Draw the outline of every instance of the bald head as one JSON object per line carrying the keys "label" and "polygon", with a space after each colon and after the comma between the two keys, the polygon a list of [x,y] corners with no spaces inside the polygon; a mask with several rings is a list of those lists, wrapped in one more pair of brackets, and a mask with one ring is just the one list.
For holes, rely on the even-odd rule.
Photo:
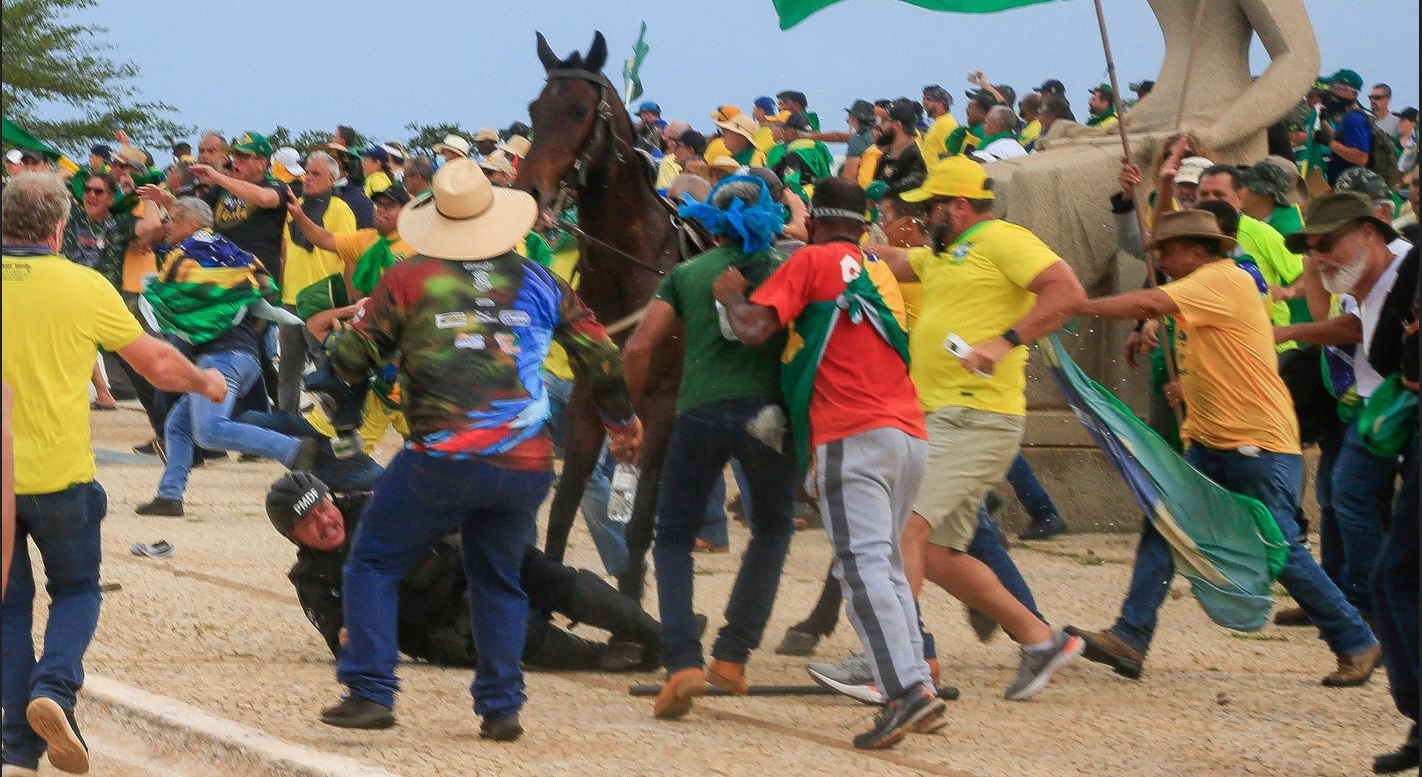
{"label": "bald head", "polygon": [[984,132],[989,135],[1015,130],[1016,126],[1016,116],[1010,107],[1003,105],[997,105],[988,111],[984,120]]}

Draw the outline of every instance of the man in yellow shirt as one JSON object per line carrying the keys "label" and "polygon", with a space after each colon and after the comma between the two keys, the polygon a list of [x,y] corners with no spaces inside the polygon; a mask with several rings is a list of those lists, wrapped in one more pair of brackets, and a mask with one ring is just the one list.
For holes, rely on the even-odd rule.
{"label": "man in yellow shirt", "polygon": [[[309,219],[320,222],[326,230],[334,234],[350,234],[356,231],[356,218],[350,206],[335,193],[334,186],[342,173],[338,162],[324,151],[314,151],[306,160],[301,209]],[[289,220],[285,234],[285,256],[280,283],[283,306],[294,313],[298,294],[308,286],[342,270],[342,263],[337,253],[317,246],[298,230],[293,231]],[[299,409],[302,387],[300,377],[305,368],[308,352],[316,349],[317,343],[311,341],[304,327],[283,325],[279,329],[280,367],[278,398],[279,410],[296,413]]]}
{"label": "man in yellow shirt", "polygon": [[[374,227],[343,234],[337,234],[317,224],[295,203],[289,205],[291,224],[314,246],[339,257],[337,268],[321,282],[333,284],[339,281],[344,288],[326,290],[330,308],[313,313],[305,309],[305,297],[298,307],[298,314],[306,314],[307,327],[315,340],[322,341],[337,324],[354,316],[358,309],[357,301],[371,294],[386,268],[416,253],[401,238],[396,228],[401,208],[411,200],[405,189],[397,184],[376,193],[374,200]],[[380,397],[376,390],[367,395],[360,432],[365,452],[369,455],[392,424],[402,436],[408,432],[403,414]],[[314,410],[306,418],[318,432],[329,437],[336,437],[336,432],[324,415]],[[339,300],[353,304],[337,304]]]}
{"label": "man in yellow shirt", "polygon": [[[49,173],[22,173],[6,184],[0,203],[3,225],[3,380],[14,393],[13,434],[16,550],[3,613],[4,648],[0,658],[5,723],[4,754],[5,765],[33,771],[45,751],[53,768],[79,774],[89,769],[89,756],[73,714],[77,692],[83,683],[83,657],[94,634],[100,614],[100,524],[108,506],[104,490],[96,480],[87,389],[99,347],[118,353],[153,385],[166,391],[199,392],[216,403],[225,397],[228,385],[217,370],[201,371],[169,345],[144,333],[112,284],[101,275],[58,254],[71,201],[60,178]],[[42,654],[37,662],[31,634],[35,584],[27,538],[33,541],[43,561],[50,606]]]}
{"label": "man in yellow shirt", "polygon": [[1022,647],[1020,669],[1006,693],[1007,699],[1024,700],[1043,688],[1055,671],[1081,653],[1084,641],[1049,627],[1008,591],[991,569],[966,552],[978,528],[977,507],[1015,461],[1025,429],[1025,369],[1029,344],[1067,322],[1086,296],[1071,268],[1028,230],[993,217],[991,184],[982,165],[960,154],[943,159],[921,187],[901,194],[902,200],[924,203],[937,235],[934,245],[906,250],[876,245],[870,249],[890,265],[901,282],[923,282],[923,303],[909,341],[911,375],[926,414],[930,456],[925,479],[901,543],[907,577],[916,598],[925,576],[970,607],[996,620]]}
{"label": "man in yellow shirt", "polygon": [[[1298,426],[1290,395],[1279,375],[1273,328],[1252,277],[1227,257],[1236,242],[1222,233],[1212,215],[1200,209],[1163,213],[1145,250],[1159,250],[1159,268],[1175,280],[1162,286],[1088,301],[1081,312],[1095,317],[1136,320],[1170,316],[1176,319],[1181,397],[1187,412],[1181,432],[1188,447],[1185,459],[1222,487],[1263,502],[1290,543],[1288,559],[1278,581],[1307,612],[1338,659],[1338,670],[1322,679],[1327,687],[1365,684],[1381,658],[1381,649],[1368,626],[1304,546],[1295,516],[1299,514],[1303,472]],[[1116,624],[1106,631],[1090,632],[1067,626],[1068,631],[1087,640],[1086,657],[1133,679],[1139,677],[1174,570],[1169,545],[1148,521],[1138,546],[1130,588]]]}
{"label": "man in yellow shirt", "polygon": [[922,104],[925,112],[932,120],[928,130],[918,139],[920,150],[925,165],[929,174],[935,169],[940,159],[947,155],[947,139],[959,125],[950,112],[952,105],[952,95],[941,86],[931,85],[924,88],[922,94]]}

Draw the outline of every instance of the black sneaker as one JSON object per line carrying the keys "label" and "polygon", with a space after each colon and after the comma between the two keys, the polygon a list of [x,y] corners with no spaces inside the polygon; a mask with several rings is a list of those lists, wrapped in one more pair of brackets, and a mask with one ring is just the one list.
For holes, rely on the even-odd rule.
{"label": "black sneaker", "polygon": [[155,437],[147,443],[133,447],[133,452],[140,455],[163,456],[162,451],[162,442]]}
{"label": "black sneaker", "polygon": [[88,750],[72,711],[64,708],[54,700],[43,696],[33,698],[29,703],[26,714],[30,727],[47,743],[47,756],[51,765],[61,771],[76,774],[86,773],[90,767]]}
{"label": "black sneaker", "polygon": [[499,742],[511,742],[520,738],[524,732],[517,713],[497,718],[485,717],[481,724],[479,736],[484,739],[488,739]]}
{"label": "black sneaker", "polygon": [[819,635],[790,628],[786,633],[782,641],[775,651],[778,655],[801,656],[809,656],[813,654],[818,643],[821,639]]}
{"label": "black sneaker", "polygon": [[1067,526],[1064,520],[1055,511],[1033,519],[1030,525],[1017,535],[1020,540],[1027,541],[1044,540],[1066,532]]}
{"label": "black sneaker", "polygon": [[395,720],[391,709],[373,701],[353,696],[348,696],[336,705],[321,711],[320,722],[336,727],[356,729],[386,729],[395,726]]}
{"label": "black sneaker", "polygon": [[872,729],[856,736],[852,742],[857,749],[886,749],[893,746],[924,719],[943,714],[947,705],[939,698],[934,690],[925,684],[918,684],[887,704],[878,716]]}
{"label": "black sneaker", "polygon": [[183,501],[158,497],[148,502],[135,508],[135,513],[139,515],[150,516],[177,517],[183,517],[184,513]]}

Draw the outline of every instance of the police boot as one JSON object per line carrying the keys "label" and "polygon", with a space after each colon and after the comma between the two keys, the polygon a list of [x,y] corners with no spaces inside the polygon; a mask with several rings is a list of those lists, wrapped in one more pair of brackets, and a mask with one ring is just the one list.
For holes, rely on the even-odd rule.
{"label": "police boot", "polygon": [[627,643],[600,643],[585,639],[558,627],[550,625],[541,642],[534,650],[526,651],[523,661],[529,666],[550,670],[589,670],[620,671],[635,667],[642,659],[642,650],[640,646]]}

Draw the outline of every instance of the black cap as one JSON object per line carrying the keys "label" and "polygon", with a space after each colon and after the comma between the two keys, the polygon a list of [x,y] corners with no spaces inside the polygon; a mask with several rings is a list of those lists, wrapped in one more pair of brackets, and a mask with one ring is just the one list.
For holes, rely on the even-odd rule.
{"label": "black cap", "polygon": [[889,118],[900,123],[907,128],[913,128],[917,125],[918,115],[911,102],[906,100],[897,100],[892,103],[888,109]]}
{"label": "black cap", "polygon": [[1154,80],[1147,79],[1137,82],[1132,82],[1129,84],[1129,88],[1132,92],[1141,93],[1148,93],[1153,90],[1155,84]]}
{"label": "black cap", "polygon": [[1055,79],[1048,79],[1041,84],[1035,91],[1042,93],[1052,93],[1065,96],[1066,90],[1062,81]]}
{"label": "black cap", "polygon": [[866,100],[860,99],[855,101],[851,107],[845,109],[848,114],[861,122],[868,123],[873,121],[875,117],[874,109],[874,105]]}
{"label": "black cap", "polygon": [[796,131],[810,131],[812,128],[807,118],[799,112],[790,114],[785,121],[785,126]]}
{"label": "black cap", "polygon": [[383,197],[387,197],[402,206],[410,202],[411,197],[407,190],[402,186],[398,184],[393,184],[387,188],[372,194],[371,199],[373,201],[378,198]]}
{"label": "black cap", "polygon": [[1407,107],[1395,114],[1398,118],[1408,120],[1415,122],[1418,121],[1419,110],[1415,107]]}
{"label": "black cap", "polygon": [[970,102],[978,103],[981,109],[986,110],[991,108],[998,104],[997,98],[985,90],[967,90],[966,94]]}
{"label": "black cap", "polygon": [[330,489],[319,479],[307,472],[295,471],[288,473],[273,483],[266,498],[266,508],[269,519],[274,527],[284,536],[291,540],[294,525],[324,498],[330,495]]}
{"label": "black cap", "polygon": [[24,148],[26,149],[21,149],[21,156],[22,160],[37,161],[46,161],[46,156],[41,152],[35,149]]}

